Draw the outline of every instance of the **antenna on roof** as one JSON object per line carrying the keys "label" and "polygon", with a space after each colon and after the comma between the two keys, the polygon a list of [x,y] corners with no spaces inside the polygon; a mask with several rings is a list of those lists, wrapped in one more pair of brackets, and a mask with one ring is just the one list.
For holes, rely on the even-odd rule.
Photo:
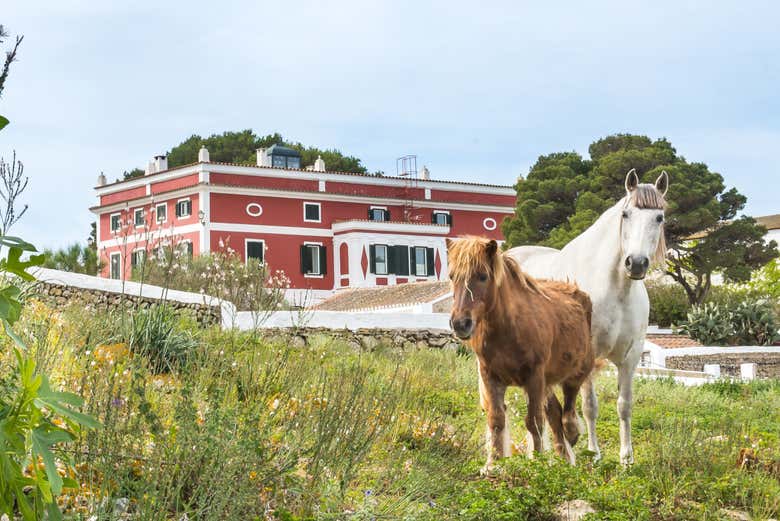
{"label": "antenna on roof", "polygon": [[407,155],[397,158],[396,163],[396,175],[404,179],[403,195],[404,203],[404,219],[406,222],[419,220],[419,216],[414,216],[414,197],[418,182],[417,169],[417,155]]}

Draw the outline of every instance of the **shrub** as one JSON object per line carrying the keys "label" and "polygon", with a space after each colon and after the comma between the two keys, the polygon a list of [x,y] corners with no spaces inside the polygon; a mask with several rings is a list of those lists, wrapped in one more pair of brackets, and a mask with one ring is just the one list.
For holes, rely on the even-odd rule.
{"label": "shrub", "polygon": [[679,331],[689,335],[694,339],[707,345],[721,345],[733,338],[735,333],[730,314],[724,306],[722,306],[709,302],[702,305],[693,307],[688,313],[686,321],[680,326]]}
{"label": "shrub", "polygon": [[[770,345],[779,339],[778,330],[779,324],[772,303],[767,300],[748,296],[743,293],[741,299],[725,300],[721,303],[708,302],[701,306],[696,306],[688,313],[686,321],[678,329],[700,342],[711,345],[736,344],[753,345]],[[741,294],[738,292],[732,292],[730,298]]]}
{"label": "shrub", "polygon": [[135,311],[125,329],[123,336],[131,351],[141,354],[148,358],[151,369],[156,372],[170,372],[184,366],[192,352],[198,344],[190,332],[178,327],[178,318],[173,309],[165,305],[157,305],[147,308],[141,308]]}
{"label": "shrub", "polygon": [[158,248],[154,253],[144,257],[142,262],[133,272],[133,280],[172,289],[206,294],[233,303],[239,311],[265,311],[278,309],[284,301],[284,290],[289,288],[289,280],[281,270],[271,273],[267,266],[252,259],[245,263],[229,243],[219,243],[223,250],[192,258],[184,249],[174,245],[165,245]]}
{"label": "shrub", "polygon": [[668,327],[674,324],[678,324],[684,321],[688,312],[690,309],[690,305],[684,290],[679,284],[667,284],[657,281],[646,283],[648,295],[650,302],[650,311],[649,322],[657,325],[661,327]]}
{"label": "shrub", "polygon": [[780,327],[772,305],[767,299],[746,299],[731,310],[732,322],[735,330],[737,342],[748,345],[771,345],[780,338],[778,331]]}

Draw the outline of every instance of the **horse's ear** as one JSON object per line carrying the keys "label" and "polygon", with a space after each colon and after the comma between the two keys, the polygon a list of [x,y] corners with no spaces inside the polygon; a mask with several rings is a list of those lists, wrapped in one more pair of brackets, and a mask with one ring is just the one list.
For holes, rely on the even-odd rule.
{"label": "horse's ear", "polygon": [[636,173],[636,169],[631,169],[628,173],[625,180],[625,185],[626,191],[630,193],[637,187],[639,183],[639,179]]}
{"label": "horse's ear", "polygon": [[666,196],[665,195],[669,187],[669,177],[666,171],[664,170],[655,181],[655,185],[656,189],[660,192],[662,196]]}
{"label": "horse's ear", "polygon": [[491,240],[486,244],[485,248],[485,252],[489,258],[493,258],[495,255],[497,251],[498,247],[497,241],[495,240]]}

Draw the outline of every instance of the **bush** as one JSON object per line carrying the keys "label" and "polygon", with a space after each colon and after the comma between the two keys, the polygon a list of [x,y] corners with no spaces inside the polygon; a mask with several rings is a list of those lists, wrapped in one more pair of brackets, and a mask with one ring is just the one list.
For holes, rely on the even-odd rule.
{"label": "bush", "polygon": [[734,337],[735,331],[732,323],[730,314],[725,307],[711,302],[695,307],[688,312],[686,321],[680,326],[679,331],[688,335],[692,338],[706,345],[721,345],[725,344]]}
{"label": "bush", "polygon": [[[698,341],[708,345],[770,345],[779,339],[778,330],[779,324],[772,303],[767,300],[743,295],[741,299],[725,300],[721,303],[708,302],[703,305],[695,307],[687,314],[687,318],[680,327],[679,331],[687,334]],[[739,294],[732,292],[732,297]]]}
{"label": "bush", "polygon": [[196,341],[190,332],[178,327],[178,318],[173,309],[165,305],[158,305],[147,308],[141,308],[135,311],[125,329],[124,334],[124,340],[132,352],[140,354],[148,358],[152,370],[157,373],[168,372],[183,367],[197,345]]}
{"label": "bush", "polygon": [[748,345],[771,345],[780,338],[778,331],[780,326],[771,303],[764,299],[748,299],[740,303],[731,310],[732,320],[738,343]]}
{"label": "bush", "polygon": [[650,303],[650,308],[649,323],[656,324],[661,327],[668,327],[674,324],[678,324],[684,321],[691,306],[683,288],[678,284],[666,284],[658,281],[646,283],[646,286]]}

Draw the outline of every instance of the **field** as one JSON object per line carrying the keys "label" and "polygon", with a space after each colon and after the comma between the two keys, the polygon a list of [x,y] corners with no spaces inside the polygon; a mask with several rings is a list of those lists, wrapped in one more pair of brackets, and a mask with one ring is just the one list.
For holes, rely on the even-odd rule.
{"label": "field", "polygon": [[[185,512],[188,519],[454,519],[477,520],[552,519],[555,507],[567,499],[586,499],[597,511],[591,519],[726,519],[728,509],[745,511],[757,519],[780,517],[780,382],[720,383],[690,389],[669,381],[637,381],[635,387],[634,434],[636,464],[626,470],[619,465],[615,378],[605,374],[597,378],[601,410],[598,426],[604,459],[592,465],[581,439],[577,447],[578,465],[571,468],[552,455],[530,460],[519,454],[502,461],[494,476],[482,478],[484,419],[478,407],[475,362],[471,354],[431,350],[358,352],[322,336],[304,347],[268,344],[260,335],[199,329],[190,321],[155,312],[96,315],[74,307],[58,314],[40,304],[27,305],[19,329],[56,385],[85,396],[85,409],[104,425],[100,430],[78,433],[78,440],[62,455],[70,458],[79,489],[69,489],[59,502],[72,519],[180,519]],[[519,389],[508,392],[515,440],[520,440],[524,399]],[[755,457],[738,465],[740,449],[750,449]]]}

